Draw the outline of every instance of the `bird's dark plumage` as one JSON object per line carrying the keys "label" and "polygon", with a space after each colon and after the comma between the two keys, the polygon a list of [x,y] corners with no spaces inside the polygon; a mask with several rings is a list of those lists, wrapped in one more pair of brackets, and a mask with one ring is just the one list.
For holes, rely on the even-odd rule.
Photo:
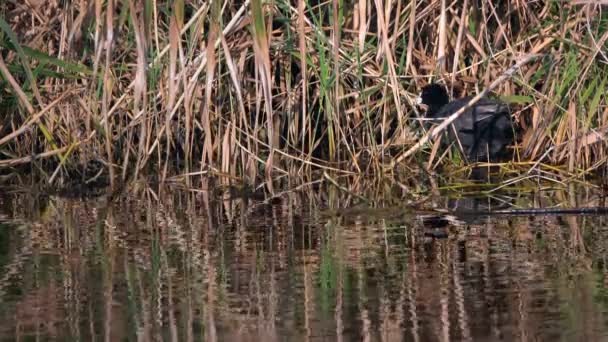
{"label": "bird's dark plumage", "polygon": [[[447,130],[448,142],[458,144],[469,161],[474,162],[501,159],[507,155],[507,147],[513,143],[514,137],[510,111],[508,105],[500,101],[487,98],[482,98],[458,117]],[[428,118],[441,119],[448,117],[466,105],[473,97],[466,97],[449,102],[449,97],[445,89],[440,84],[431,84],[423,87],[419,102],[428,106],[426,115]]]}

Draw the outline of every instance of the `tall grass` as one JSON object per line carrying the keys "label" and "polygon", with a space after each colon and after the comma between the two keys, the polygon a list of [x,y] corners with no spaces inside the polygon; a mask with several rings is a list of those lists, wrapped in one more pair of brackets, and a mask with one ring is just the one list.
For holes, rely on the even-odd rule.
{"label": "tall grass", "polygon": [[[250,182],[287,176],[307,179],[312,170],[323,169],[348,173],[383,174],[410,167],[414,160],[433,166],[458,162],[422,137],[415,119],[420,115],[411,101],[421,86],[432,80],[444,80],[457,95],[478,93],[492,86],[494,92],[513,104],[515,120],[522,131],[512,160],[533,170],[540,165],[562,165],[572,176],[596,169],[606,164],[608,49],[608,14],[597,2],[509,1],[498,3],[482,0],[456,1],[285,1],[142,1],[90,0],[77,3],[3,2],[0,8],[0,167],[11,173],[26,165],[45,172],[51,182],[69,181],[76,174],[87,181],[100,172],[117,182],[138,178],[143,172],[165,179],[171,175],[221,175],[223,179]],[[510,77],[500,77],[524,57],[539,54],[543,56],[511,69]],[[89,174],[86,167],[94,162],[102,166]]]}

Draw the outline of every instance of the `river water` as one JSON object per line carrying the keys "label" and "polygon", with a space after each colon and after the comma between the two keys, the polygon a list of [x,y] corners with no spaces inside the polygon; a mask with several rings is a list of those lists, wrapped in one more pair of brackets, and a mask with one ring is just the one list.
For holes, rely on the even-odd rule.
{"label": "river water", "polygon": [[[305,341],[555,341],[608,340],[608,280],[607,273],[608,221],[606,216],[473,216],[432,223],[403,206],[355,205],[352,199],[331,193],[313,196],[290,192],[267,203],[200,192],[139,190],[136,194],[111,200],[106,196],[84,199],[73,199],[22,192],[0,194],[0,340],[64,340]],[[573,206],[597,205],[598,198],[591,192],[573,199],[569,191],[555,191],[540,195],[508,195],[477,199],[475,204],[502,203],[529,207],[568,203]],[[439,197],[434,203],[453,208],[459,202]]]}

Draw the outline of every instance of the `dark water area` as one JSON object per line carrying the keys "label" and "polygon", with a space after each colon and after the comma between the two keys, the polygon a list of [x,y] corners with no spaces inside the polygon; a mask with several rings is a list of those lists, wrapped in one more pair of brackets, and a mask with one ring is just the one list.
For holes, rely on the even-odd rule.
{"label": "dark water area", "polygon": [[[239,199],[210,199],[206,192],[155,192],[148,190],[131,197],[111,200],[107,197],[76,199],[18,193],[0,193],[0,340],[74,340],[311,341],[599,341],[608,339],[607,216],[482,216],[433,221],[433,225],[405,207],[352,207],[336,193],[319,196],[291,193],[274,200],[271,204]],[[594,193],[558,190],[539,195],[508,196],[478,199],[473,205],[501,202],[521,206],[549,206],[565,202],[574,206],[599,205]],[[454,208],[468,203],[439,198],[436,203]]]}

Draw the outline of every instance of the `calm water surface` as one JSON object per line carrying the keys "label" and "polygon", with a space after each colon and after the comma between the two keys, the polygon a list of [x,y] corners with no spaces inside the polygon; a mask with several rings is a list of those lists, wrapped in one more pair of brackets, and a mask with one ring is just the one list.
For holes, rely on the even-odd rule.
{"label": "calm water surface", "polygon": [[[137,196],[110,201],[104,197],[83,200],[25,194],[0,194],[0,340],[68,340],[301,341],[474,341],[599,341],[608,339],[607,217],[595,216],[473,217],[435,229],[404,208],[353,209],[349,201],[330,195],[314,198],[292,193],[266,204],[239,199],[209,199],[207,193],[172,192],[166,195],[146,190]],[[550,193],[539,204],[550,205],[569,194]],[[539,205],[538,198],[510,198],[524,206]],[[583,199],[573,205],[589,205]]]}

